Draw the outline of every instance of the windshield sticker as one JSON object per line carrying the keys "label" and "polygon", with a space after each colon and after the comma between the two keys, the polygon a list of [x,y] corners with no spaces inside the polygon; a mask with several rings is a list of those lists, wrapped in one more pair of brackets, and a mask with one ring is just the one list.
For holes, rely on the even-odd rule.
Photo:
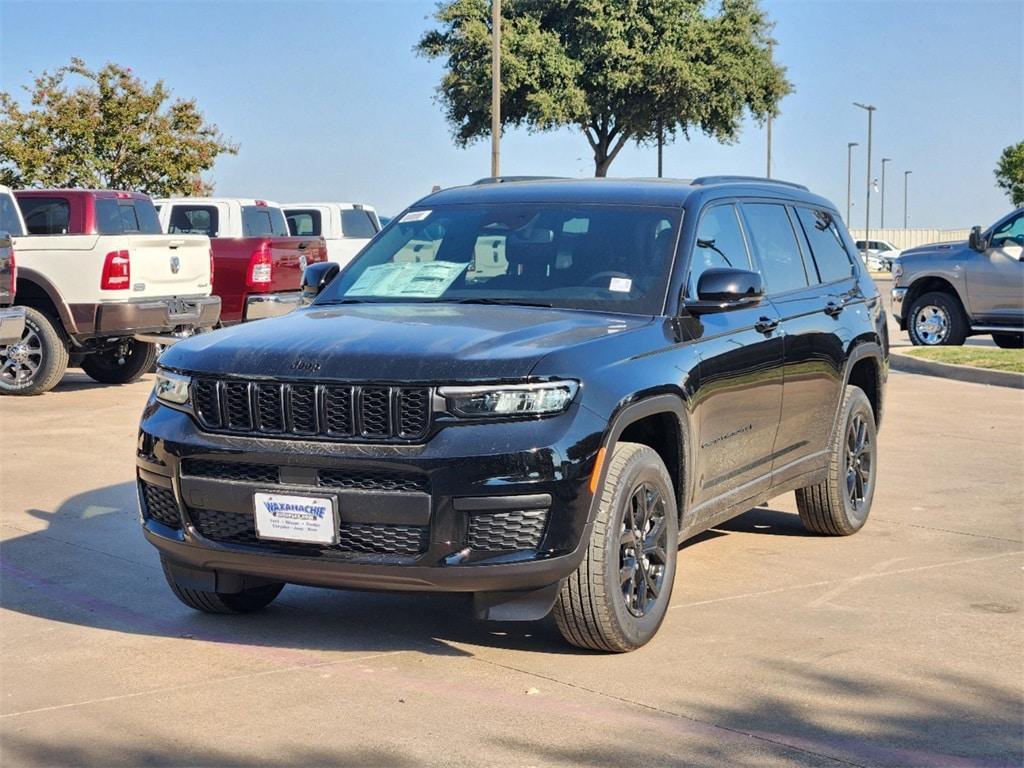
{"label": "windshield sticker", "polygon": [[432,210],[418,210],[414,211],[411,211],[405,214],[399,221],[399,223],[405,223],[421,221],[427,218],[432,214]]}
{"label": "windshield sticker", "polygon": [[631,291],[632,285],[632,280],[628,278],[611,277],[608,290],[615,292],[620,292],[627,293]]}
{"label": "windshield sticker", "polygon": [[418,263],[414,262],[384,264],[367,268],[351,288],[346,291],[345,296],[352,297],[365,296],[383,298],[439,298],[466,268],[469,264],[440,261]]}

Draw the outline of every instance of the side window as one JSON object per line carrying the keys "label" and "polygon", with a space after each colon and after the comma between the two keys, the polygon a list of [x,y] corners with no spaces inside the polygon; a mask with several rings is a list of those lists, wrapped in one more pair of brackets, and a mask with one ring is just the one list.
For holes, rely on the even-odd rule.
{"label": "side window", "polygon": [[289,231],[292,236],[319,236],[322,232],[322,222],[320,210],[312,209],[290,209],[285,211]]}
{"label": "side window", "polygon": [[1023,213],[1004,223],[993,232],[990,243],[990,247],[1003,247],[1009,245],[1013,245],[1024,246],[1024,213]]}
{"label": "side window", "polygon": [[4,231],[13,236],[18,236],[26,234],[22,228],[21,222],[18,215],[18,208],[13,195],[9,193],[0,193],[0,230]]}
{"label": "side window", "polygon": [[264,205],[256,205],[252,206],[242,206],[243,237],[253,237],[288,236],[289,231],[285,216],[281,209]]}
{"label": "side window", "polygon": [[168,229],[168,234],[205,234],[210,237],[217,237],[219,230],[219,218],[216,206],[210,206],[172,205]]}
{"label": "side window", "polygon": [[369,213],[361,209],[343,209],[341,212],[341,220],[343,237],[350,238],[371,238],[376,234],[377,230],[374,222]]}
{"label": "side window", "polygon": [[690,266],[689,295],[696,296],[696,289],[700,275],[708,269],[730,267],[741,269],[751,269],[751,263],[735,206],[731,204],[719,204],[702,211]]}
{"label": "side window", "polygon": [[850,277],[853,272],[852,263],[844,245],[833,217],[826,211],[797,207],[796,212],[810,248],[821,282],[827,283],[844,279]]}
{"label": "side window", "polygon": [[18,200],[28,233],[32,235],[66,234],[69,230],[70,206],[67,199],[61,198],[26,197]]}
{"label": "side window", "polygon": [[784,205],[768,203],[744,203],[743,208],[753,246],[759,258],[768,294],[773,295],[808,286],[809,282],[799,247],[789,215]]}

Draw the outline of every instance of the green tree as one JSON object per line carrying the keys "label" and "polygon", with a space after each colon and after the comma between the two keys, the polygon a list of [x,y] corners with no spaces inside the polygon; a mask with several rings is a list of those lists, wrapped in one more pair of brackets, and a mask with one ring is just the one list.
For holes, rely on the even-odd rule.
{"label": "green tree", "polygon": [[[583,132],[593,151],[596,176],[605,176],[616,156],[628,142],[653,143],[661,131],[669,140],[680,133],[686,137],[695,129],[726,143],[736,141],[745,115],[761,121],[778,112],[778,102],[791,90],[784,68],[773,63],[769,47],[771,24],[755,0],[725,0],[712,12],[706,0],[504,0],[502,7],[502,83],[501,108],[503,124],[539,132],[573,125]],[[423,57],[446,59],[446,72],[437,91],[459,146],[490,135],[490,0],[450,0],[439,4],[434,17],[440,27],[426,32],[415,48]]]}
{"label": "green tree", "polygon": [[[10,94],[0,91],[0,183],[17,187],[92,187],[136,190],[155,195],[202,194],[213,189],[199,174],[210,169],[220,154],[237,154],[237,146],[224,139],[216,126],[206,122],[193,100],[174,99],[161,79],[149,87],[127,68],[112,63],[91,71],[82,60],[74,57],[69,65],[39,75],[29,88],[30,107],[22,109]],[[74,79],[85,81],[68,85]]]}
{"label": "green tree", "polygon": [[1003,150],[995,170],[997,185],[1007,193],[1015,207],[1024,206],[1024,140],[1014,145],[1008,146]]}

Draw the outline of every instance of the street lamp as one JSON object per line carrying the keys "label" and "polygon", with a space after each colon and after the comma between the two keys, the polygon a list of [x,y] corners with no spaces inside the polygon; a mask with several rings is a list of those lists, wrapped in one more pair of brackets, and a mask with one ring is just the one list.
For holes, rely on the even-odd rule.
{"label": "street lamp", "polygon": [[873,113],[876,109],[876,106],[854,102],[853,105],[868,112],[867,168],[866,185],[866,197],[865,216],[864,251],[863,256],[866,262],[867,257],[868,243],[870,236],[870,209],[871,187],[871,156],[872,134],[872,125]]}
{"label": "street lamp", "polygon": [[886,163],[892,162],[892,159],[883,157],[881,160],[882,171],[881,172],[881,199],[880,206],[881,210],[880,217],[880,229],[884,229],[885,196],[885,179]]}
{"label": "street lamp", "polygon": [[848,142],[848,174],[847,195],[846,218],[846,225],[850,227],[851,205],[852,173],[852,149],[860,145],[856,142]]}
{"label": "street lamp", "polygon": [[904,229],[908,228],[908,179],[912,171],[908,170],[904,172]]}

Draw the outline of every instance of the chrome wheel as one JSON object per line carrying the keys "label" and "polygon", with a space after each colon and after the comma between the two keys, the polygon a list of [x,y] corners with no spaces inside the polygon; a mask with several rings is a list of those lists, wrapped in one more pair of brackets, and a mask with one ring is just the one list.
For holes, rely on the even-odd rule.
{"label": "chrome wheel", "polygon": [[858,413],[851,419],[846,436],[846,492],[853,512],[859,517],[864,513],[867,501],[871,496],[871,490],[874,450],[869,435],[866,418],[863,414]]}
{"label": "chrome wheel", "polygon": [[26,324],[22,337],[18,343],[0,346],[0,380],[9,385],[19,384],[33,379],[36,375],[42,362],[43,349],[41,339],[36,331]]}
{"label": "chrome wheel", "polygon": [[945,309],[935,305],[927,305],[920,308],[914,316],[914,328],[917,336],[923,345],[939,345],[949,336],[950,326],[950,319]]}
{"label": "chrome wheel", "polygon": [[667,562],[667,533],[665,501],[660,492],[643,482],[633,492],[624,515],[620,535],[620,583],[626,607],[633,616],[642,617],[653,607],[663,587]]}

